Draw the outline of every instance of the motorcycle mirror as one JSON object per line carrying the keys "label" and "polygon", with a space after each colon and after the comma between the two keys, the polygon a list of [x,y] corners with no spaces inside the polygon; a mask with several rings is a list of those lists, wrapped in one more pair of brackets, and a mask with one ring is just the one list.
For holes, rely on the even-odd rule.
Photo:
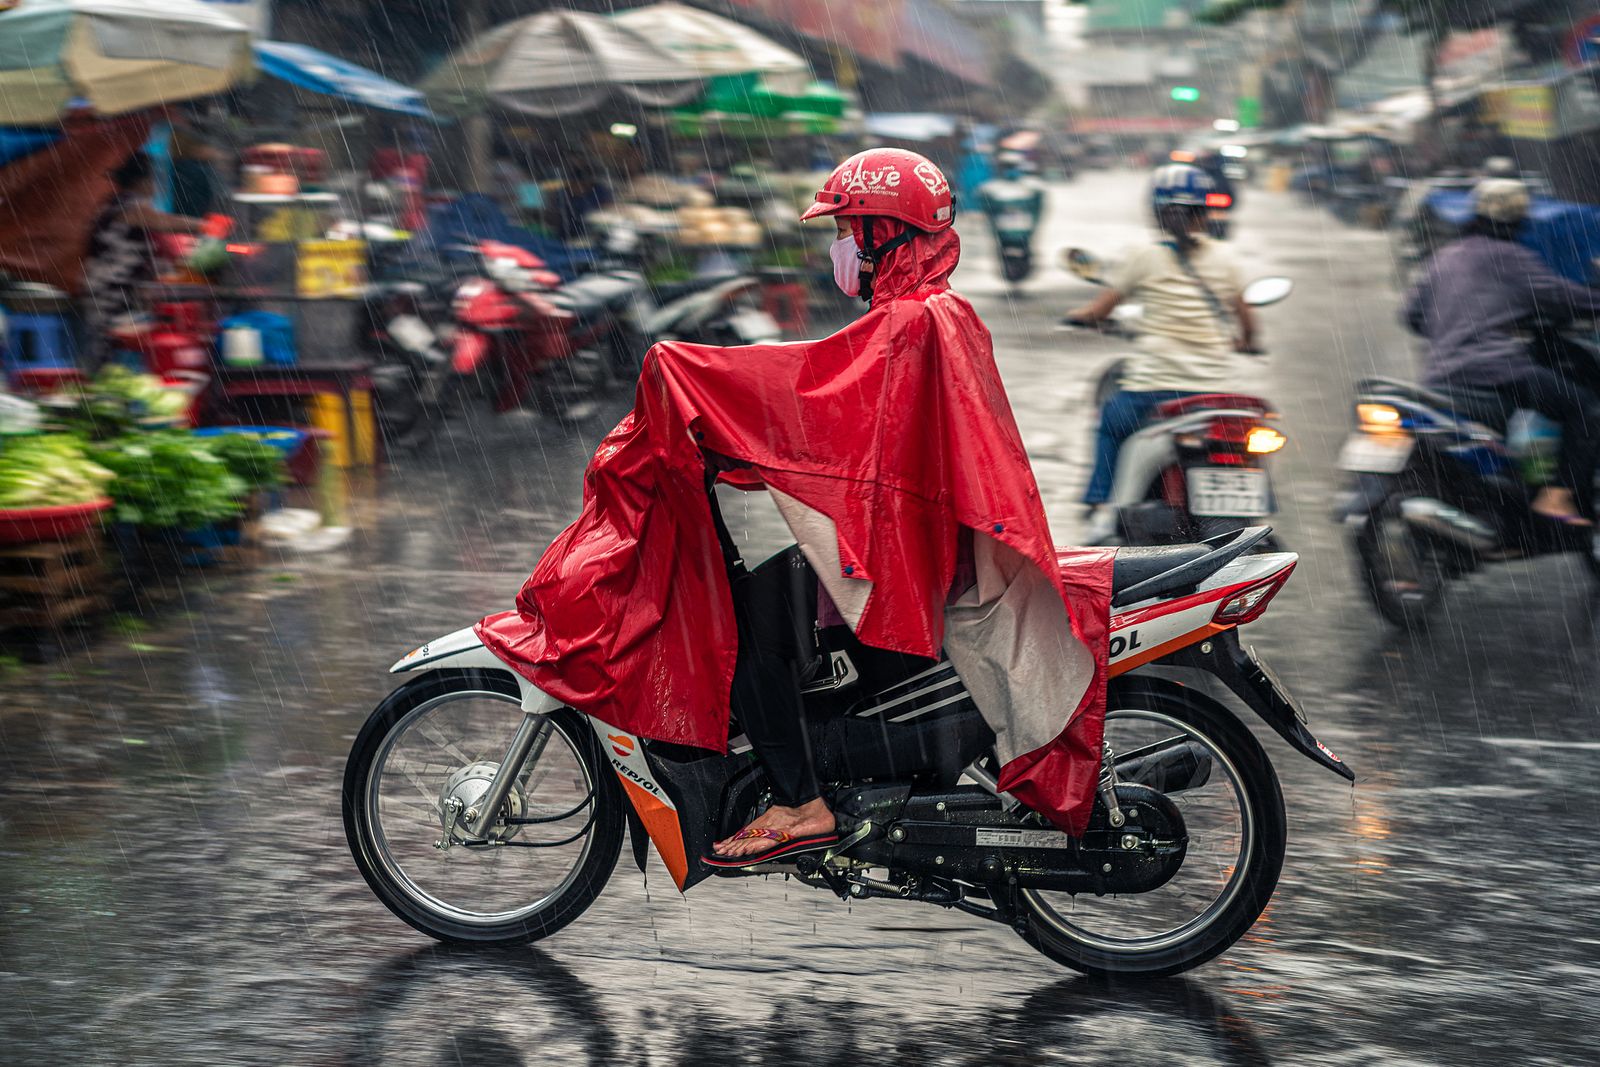
{"label": "motorcycle mirror", "polygon": [[1101,275],[1101,264],[1093,254],[1080,248],[1067,248],[1061,252],[1061,261],[1064,269],[1078,277],[1096,284],[1104,284]]}
{"label": "motorcycle mirror", "polygon": [[1245,288],[1242,298],[1245,304],[1256,307],[1271,305],[1281,301],[1288,297],[1294,288],[1294,282],[1290,278],[1279,276],[1273,276],[1255,280]]}

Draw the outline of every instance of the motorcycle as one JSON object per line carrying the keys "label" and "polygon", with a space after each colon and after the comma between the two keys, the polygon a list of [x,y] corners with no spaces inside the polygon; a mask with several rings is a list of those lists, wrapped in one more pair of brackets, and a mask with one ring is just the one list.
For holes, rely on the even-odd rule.
{"label": "motorcycle", "polygon": [[427,281],[396,282],[374,287],[363,324],[362,346],[378,357],[372,372],[384,437],[393,443],[421,443],[466,387],[483,393],[497,414],[518,409],[531,399],[542,411],[561,422],[579,422],[593,412],[596,399],[611,382],[611,358],[605,351],[610,324],[602,318],[577,315],[587,304],[558,298],[562,280],[533,253],[502,242],[483,239],[470,247],[479,273],[461,276],[444,273]]}
{"label": "motorcycle", "polygon": [[[1110,502],[1116,513],[1115,543],[1134,545],[1183,543],[1246,527],[1275,513],[1276,499],[1269,460],[1288,443],[1270,401],[1244,393],[1214,393],[1179,398],[1158,404],[1150,421],[1128,439],[1120,449]],[[1292,291],[1294,282],[1281,276],[1255,280],[1244,289],[1243,301],[1255,308],[1282,302]],[[1064,322],[1067,329],[1091,329],[1129,340],[1137,336],[1142,309],[1138,304],[1122,304],[1106,327]],[[1070,248],[1065,254],[1068,269],[1088,280],[1103,285],[1101,267],[1087,252]],[[1119,390],[1124,365],[1119,359],[1100,374],[1094,392],[1097,409]]]}
{"label": "motorcycle", "polygon": [[[1192,545],[1118,551],[1109,635],[1111,683],[1096,801],[1086,834],[1074,839],[998,790],[994,738],[948,660],[930,661],[864,648],[845,627],[815,628],[807,604],[793,609],[797,632],[812,634],[814,658],[802,676],[811,747],[842,837],[835,847],[738,870],[718,870],[702,862],[712,843],[746,825],[771,799],[766,774],[735,721],[727,754],[646,740],[558,704],[489,652],[468,627],[407,653],[391,670],[413,676],[376,707],[352,746],[343,785],[343,820],[352,855],[372,891],[400,919],[441,942],[515,945],[548,937],[580,917],[605,888],[627,837],[641,872],[652,844],[681,892],[710,877],[781,874],[849,901],[924,902],[1003,924],[1052,960],[1090,974],[1166,975],[1188,970],[1218,955],[1245,934],[1268,904],[1282,868],[1287,831],[1283,798],[1271,761],[1233,708],[1158,673],[1180,666],[1210,675],[1298,751],[1348,780],[1354,773],[1308,731],[1299,705],[1236,632],[1262,615],[1298,563],[1293,553],[1251,554],[1269,530],[1253,528]],[[803,590],[817,585],[794,546],[755,569]],[[745,571],[718,512],[714,512],[732,578]]]}
{"label": "motorcycle", "polygon": [[724,346],[766,343],[782,340],[782,328],[759,303],[759,279],[747,273],[722,273],[698,276],[678,282],[648,285],[640,268],[644,257],[644,236],[631,226],[615,223],[607,230],[604,241],[606,256],[601,273],[581,278],[568,289],[594,283],[593,278],[623,279],[630,285],[625,297],[614,281],[610,291],[613,304],[625,300],[632,335],[642,340],[627,347],[625,357],[619,348],[619,368],[636,374],[643,355],[651,343],[665,339]]}
{"label": "motorcycle", "polygon": [[1029,277],[1033,269],[1032,241],[1044,208],[1043,188],[1036,182],[1025,178],[997,178],[984,183],[978,190],[978,199],[989,220],[1000,258],[1002,274],[1006,281],[1016,286]]}
{"label": "motorcycle", "polygon": [[[1449,582],[1495,562],[1556,553],[1580,553],[1593,574],[1600,579],[1600,537],[1594,528],[1575,527],[1539,517],[1530,510],[1531,499],[1553,477],[1560,446],[1560,427],[1532,411],[1516,411],[1502,428],[1475,421],[1471,414],[1485,401],[1464,390],[1445,394],[1391,378],[1371,378],[1357,382],[1353,432],[1341,450],[1339,465],[1352,482],[1334,513],[1351,538],[1363,582],[1380,614],[1393,624],[1410,628],[1425,625],[1442,599]],[[1567,376],[1591,386],[1600,382],[1600,330],[1592,324],[1534,336],[1534,346]],[[1582,508],[1593,515],[1600,492],[1578,493]]]}

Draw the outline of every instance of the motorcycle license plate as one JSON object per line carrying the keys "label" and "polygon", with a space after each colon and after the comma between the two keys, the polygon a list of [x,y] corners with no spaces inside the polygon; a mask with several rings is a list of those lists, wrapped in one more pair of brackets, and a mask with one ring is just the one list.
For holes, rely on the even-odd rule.
{"label": "motorcycle license plate", "polygon": [[1340,453],[1339,466],[1347,472],[1385,474],[1399,473],[1407,466],[1415,440],[1411,436],[1398,434],[1382,435],[1355,433],[1347,439]]}
{"label": "motorcycle license plate", "polygon": [[1257,468],[1223,468],[1201,467],[1190,469],[1187,474],[1187,484],[1191,515],[1200,516],[1256,517],[1270,514],[1270,483],[1267,470]]}
{"label": "motorcycle license plate", "polygon": [[1034,227],[1034,221],[1032,216],[1024,212],[1007,211],[999,214],[996,221],[996,228],[1002,231],[1016,232],[1021,231],[1031,231]]}

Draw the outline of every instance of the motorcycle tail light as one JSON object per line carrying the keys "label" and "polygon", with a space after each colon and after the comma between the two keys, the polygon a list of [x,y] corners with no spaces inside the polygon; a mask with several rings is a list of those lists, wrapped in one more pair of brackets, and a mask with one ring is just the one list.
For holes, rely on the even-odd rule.
{"label": "motorcycle tail light", "polygon": [[1214,624],[1233,626],[1246,624],[1258,618],[1265,612],[1271,601],[1286,582],[1294,569],[1294,563],[1270,577],[1235,594],[1220,605],[1213,617]]}
{"label": "motorcycle tail light", "polygon": [[1395,433],[1404,429],[1403,417],[1399,409],[1389,404],[1373,403],[1360,403],[1356,405],[1357,419],[1363,431],[1370,433]]}
{"label": "motorcycle tail light", "polygon": [[1249,430],[1245,438],[1246,451],[1255,454],[1269,454],[1281,450],[1286,443],[1287,438],[1272,427],[1256,426]]}
{"label": "motorcycle tail light", "polygon": [[1207,208],[1229,208],[1232,203],[1232,197],[1227,194],[1214,192],[1206,195],[1205,202]]}

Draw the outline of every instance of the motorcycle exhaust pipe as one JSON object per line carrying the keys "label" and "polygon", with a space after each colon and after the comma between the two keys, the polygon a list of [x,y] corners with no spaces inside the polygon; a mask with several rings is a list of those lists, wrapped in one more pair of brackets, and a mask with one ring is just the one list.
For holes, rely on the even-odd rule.
{"label": "motorcycle exhaust pipe", "polygon": [[1445,539],[1477,552],[1487,551],[1496,547],[1500,540],[1492,527],[1475,517],[1447,504],[1432,498],[1410,498],[1400,502],[1401,515],[1408,524],[1416,529]]}
{"label": "motorcycle exhaust pipe", "polygon": [[1118,760],[1115,766],[1118,782],[1142,785],[1161,793],[1170,794],[1204,786],[1210,779],[1213,763],[1210,753],[1202,745],[1192,741],[1178,741],[1148,750],[1139,750]]}

